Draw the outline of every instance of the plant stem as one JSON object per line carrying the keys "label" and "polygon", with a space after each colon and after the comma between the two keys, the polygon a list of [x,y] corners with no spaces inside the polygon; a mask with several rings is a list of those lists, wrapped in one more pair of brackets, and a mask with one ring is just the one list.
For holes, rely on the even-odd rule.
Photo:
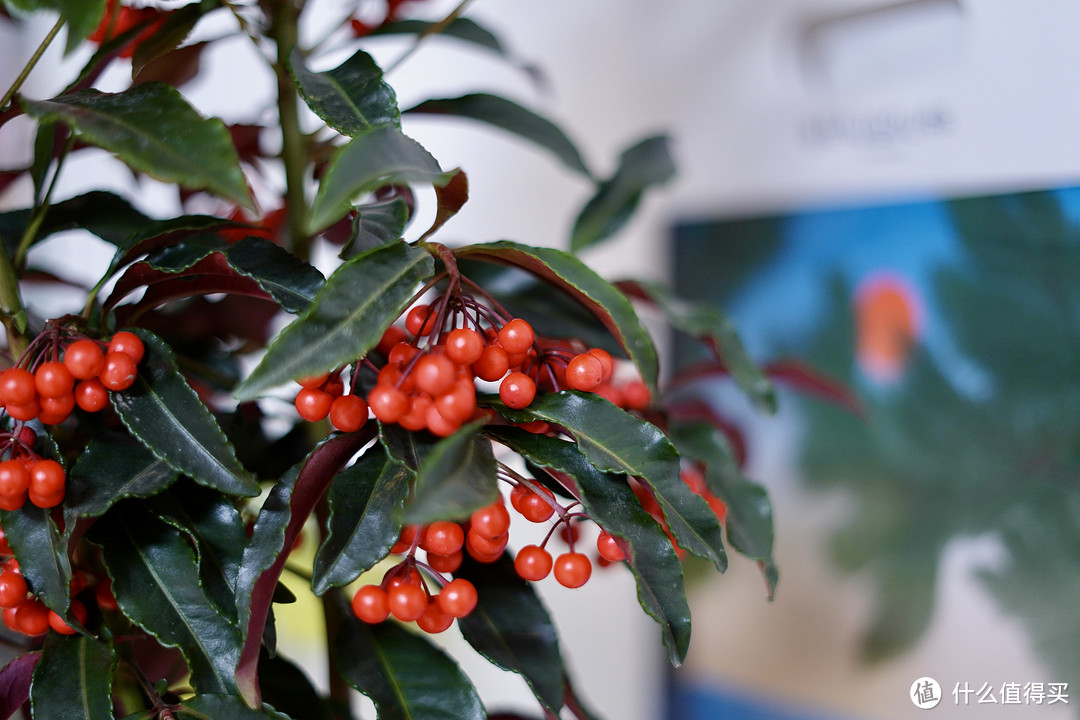
{"label": "plant stem", "polygon": [[297,92],[288,70],[289,56],[298,42],[297,26],[299,15],[299,8],[293,0],[277,0],[272,3],[273,13],[270,30],[277,47],[275,70],[277,78],[278,108],[282,137],[282,158],[285,170],[287,215],[293,253],[306,261],[310,253],[310,238],[306,231],[307,207],[304,189],[306,164],[305,140],[299,124]]}
{"label": "plant stem", "polygon": [[433,24],[417,35],[416,39],[411,47],[406,50],[402,55],[384,70],[384,75],[388,74],[399,67],[402,63],[415,53],[422,43],[429,37],[439,34],[462,15],[472,0],[461,0],[457,7],[440,21]]}
{"label": "plant stem", "polygon": [[0,109],[6,108],[16,93],[21,87],[46,50],[58,33],[64,23],[63,17],[61,16],[35,51],[11,86],[0,101]]}
{"label": "plant stem", "polygon": [[3,315],[2,320],[6,330],[8,349],[14,359],[20,356],[25,352],[28,344],[24,334],[27,326],[27,317],[21,298],[18,277],[5,249],[0,252],[0,311]]}

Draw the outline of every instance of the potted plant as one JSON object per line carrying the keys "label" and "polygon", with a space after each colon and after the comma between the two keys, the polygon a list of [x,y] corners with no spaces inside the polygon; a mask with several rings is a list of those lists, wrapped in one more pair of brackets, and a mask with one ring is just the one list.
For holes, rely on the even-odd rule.
{"label": "potted plant", "polygon": [[[766,407],[772,392],[716,309],[688,305],[657,285],[606,281],[573,253],[616,234],[646,190],[673,173],[667,139],[651,137],[625,151],[613,176],[596,179],[567,135],[539,113],[487,92],[434,99],[404,110],[365,45],[375,35],[435,36],[498,51],[498,38],[457,9],[434,22],[412,19],[422,4],[388,0],[376,17],[351,10],[332,36],[351,50],[334,68],[317,70],[324,45],[299,45],[297,26],[316,0],[204,1],[140,7],[110,0],[4,0],[13,22],[30,11],[54,11],[57,21],[0,102],[0,128],[20,115],[35,123],[34,153],[27,167],[4,167],[0,182],[34,189],[26,207],[0,214],[0,309],[8,338],[0,389],[4,409],[0,434],[0,596],[7,641],[21,653],[0,672],[0,718],[26,705],[33,718],[349,718],[349,687],[371,697],[381,718],[486,718],[475,688],[448,655],[428,638],[456,623],[465,639],[493,664],[524,676],[543,716],[591,717],[564,669],[553,624],[532,585],[550,575],[568,589],[587,583],[595,563],[623,564],[636,580],[640,605],[658,624],[671,662],[682,662],[691,636],[680,555],[698,555],[722,572],[727,562],[724,540],[761,563],[770,590],[775,583],[770,506],[762,488],[743,478],[720,423],[692,396],[661,392],[657,349],[636,311],[645,302],[712,349],[712,371],[728,373]],[[450,246],[437,238],[469,196],[465,172],[445,169],[401,128],[401,113],[453,114],[511,131],[551,152],[596,185],[575,224],[569,252],[504,241]],[[277,79],[277,118],[265,124],[233,125],[202,116],[177,88],[198,74],[200,55],[214,40],[188,41],[193,30],[210,15],[227,18],[266,55]],[[34,262],[39,242],[72,228],[106,241],[114,253],[77,312],[47,319],[22,299],[28,283],[61,281]],[[283,572],[305,574],[325,616],[331,677],[325,698],[298,667],[276,653],[273,605],[294,599],[279,581]],[[153,217],[129,197],[99,189],[69,198],[54,193],[67,160],[90,147],[103,148],[145,180],[174,188],[179,212]],[[94,51],[62,92],[44,99],[20,92],[45,48],[58,37]],[[417,187],[433,186],[437,206],[429,228],[410,228]],[[507,532],[512,514],[548,526],[547,540],[522,545]],[[106,69],[131,63],[131,86],[116,93],[94,89]],[[288,561],[310,520],[318,530],[309,568]],[[312,249],[333,246],[340,260],[328,277],[310,264]]]}

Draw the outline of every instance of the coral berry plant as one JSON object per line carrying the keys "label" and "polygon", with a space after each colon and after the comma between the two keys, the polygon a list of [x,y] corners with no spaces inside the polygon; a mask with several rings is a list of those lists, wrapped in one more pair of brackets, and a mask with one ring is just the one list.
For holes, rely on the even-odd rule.
{"label": "coral berry plant", "polygon": [[[771,392],[717,310],[684,304],[659,286],[604,280],[573,253],[614,234],[649,187],[667,180],[673,170],[665,137],[648,138],[625,151],[611,177],[597,178],[559,127],[515,101],[487,93],[432,99],[403,111],[367,46],[390,37],[406,40],[405,59],[431,35],[509,58],[495,34],[459,13],[419,21],[428,2],[358,2],[310,48],[297,39],[317,0],[127,2],[123,0],[3,0],[1,21],[32,32],[24,17],[40,10],[57,20],[0,102],[0,132],[34,128],[33,152],[23,164],[0,167],[0,199],[17,208],[0,214],[0,315],[7,333],[0,366],[0,636],[15,656],[0,672],[0,718],[26,713],[35,718],[348,718],[350,687],[370,697],[380,718],[484,718],[488,714],[470,680],[431,636],[453,628],[494,665],[523,676],[536,698],[536,716],[594,717],[563,666],[557,634],[534,584],[569,593],[602,572],[632,572],[642,609],[655,620],[672,663],[682,662],[691,636],[682,562],[689,554],[726,569],[726,541],[762,566],[770,594],[775,581],[770,508],[763,489],[743,477],[723,419],[675,382],[662,392],[656,349],[636,311],[652,304],[713,353],[709,372],[728,374],[766,406]],[[518,134],[596,185],[572,229],[569,252],[505,241],[468,244],[440,238],[469,195],[465,172],[445,169],[402,129],[402,114],[452,114]],[[255,125],[204,117],[180,91],[198,73],[204,48],[229,36],[222,26],[253,43],[277,86],[275,123]],[[63,230],[103,240],[113,255],[68,315],[47,319],[26,289],[65,281],[40,265],[44,243]],[[305,578],[325,620],[330,675],[322,695],[305,671],[277,653],[273,605],[296,599],[280,582],[283,572]],[[62,177],[93,146],[104,150],[94,162],[129,166],[134,186],[172,189],[173,209],[140,207],[141,195],[97,190],[64,198]],[[24,83],[56,36],[83,65],[63,91],[45,99],[24,92]],[[411,227],[419,189],[434,198],[431,227]],[[101,77],[131,68],[132,85],[113,93],[96,89]],[[340,258],[328,278],[309,262],[313,250],[331,248]]]}

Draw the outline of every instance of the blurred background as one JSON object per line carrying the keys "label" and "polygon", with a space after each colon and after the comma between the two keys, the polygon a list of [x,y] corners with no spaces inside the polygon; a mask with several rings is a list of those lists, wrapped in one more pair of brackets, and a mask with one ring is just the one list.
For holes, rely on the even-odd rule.
{"label": "blurred background", "polygon": [[[508,96],[561,124],[600,176],[613,172],[619,153],[648,134],[670,134],[678,166],[677,180],[646,197],[639,217],[617,237],[584,255],[607,278],[640,277],[672,284],[686,297],[717,303],[729,313],[755,361],[778,368],[779,413],[763,416],[722,380],[701,387],[746,451],[746,474],[768,487],[775,507],[779,587],[769,603],[757,568],[737,557],[722,578],[689,569],[695,635],[686,665],[667,669],[655,625],[639,610],[629,574],[613,569],[579,591],[539,588],[553,613],[579,690],[604,718],[704,718],[886,720],[919,716],[913,684],[928,676],[940,684],[938,715],[1066,720],[1080,707],[1080,336],[1080,97],[1073,78],[1080,63],[1080,6],[1069,0],[684,0],[662,4],[637,0],[475,0],[467,13],[501,38],[507,58],[437,38],[389,74],[403,108],[426,99],[483,90]],[[403,127],[447,167],[462,166],[469,175],[471,200],[440,234],[444,241],[514,240],[563,248],[590,187],[546,155],[505,135],[468,122],[406,117]],[[271,112],[272,79],[241,37],[204,56],[207,74],[183,88],[202,111],[240,123]],[[492,707],[532,708],[524,685],[454,648]],[[95,276],[94,247],[82,236],[58,237],[43,246],[66,277]],[[0,79],[6,84],[52,22],[46,17],[23,34],[0,34]],[[175,199],[121,171],[110,182],[153,215],[173,211]],[[302,605],[278,614],[301,657],[320,634],[305,624]],[[26,94],[45,98],[67,75],[54,56],[36,72]],[[317,0],[324,11],[304,33],[317,39],[357,3]],[[58,197],[101,186],[101,177],[81,177],[73,160]],[[389,38],[364,45],[386,67],[406,49]],[[692,351],[662,333],[658,338],[673,366],[694,361]],[[456,3],[431,0],[416,4],[416,14],[438,18]],[[22,157],[29,143],[6,134],[3,157]],[[226,25],[198,29],[209,37],[231,31]]]}

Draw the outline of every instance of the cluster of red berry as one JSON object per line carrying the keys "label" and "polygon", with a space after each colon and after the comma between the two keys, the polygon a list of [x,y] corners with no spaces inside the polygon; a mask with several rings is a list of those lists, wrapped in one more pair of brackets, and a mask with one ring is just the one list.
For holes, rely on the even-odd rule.
{"label": "cluster of red berry", "polygon": [[138,336],[128,332],[118,332],[107,345],[82,336],[75,338],[65,337],[63,328],[51,325],[33,341],[15,366],[0,373],[0,401],[6,414],[16,421],[8,432],[0,432],[0,457],[7,456],[0,464],[0,509],[13,510],[20,509],[28,498],[37,507],[52,508],[64,499],[66,476],[62,466],[55,460],[41,458],[35,450],[37,434],[23,423],[36,419],[49,426],[64,422],[77,406],[88,412],[102,411],[109,403],[108,390],[120,391],[129,388],[137,376],[137,366],[144,354],[144,345]]}
{"label": "cluster of red berry", "polygon": [[[21,573],[18,562],[11,554],[11,550],[4,535],[0,529],[0,555],[5,556],[0,565],[0,606],[4,625],[10,629],[28,636],[39,636],[51,629],[58,633],[69,635],[77,632],[62,616],[46,607],[44,603],[29,592],[28,586]],[[116,610],[118,606],[111,590],[111,581],[106,577],[96,582],[90,574],[78,569],[73,575],[71,583],[71,613],[79,624],[85,624],[87,617],[87,605],[76,596],[92,591],[97,606],[104,610]]]}
{"label": "cluster of red berry", "polygon": [[[578,352],[559,342],[538,338],[530,324],[522,318],[504,319],[465,294],[447,294],[430,304],[417,304],[405,314],[404,327],[390,326],[375,349],[386,361],[380,368],[369,357],[362,360],[379,374],[365,401],[358,393],[356,378],[361,362],[355,363],[348,394],[342,376],[344,368],[321,376],[299,380],[300,388],[294,402],[300,417],[313,422],[328,418],[339,431],[355,431],[364,425],[370,412],[382,423],[397,424],[410,431],[427,430],[440,437],[448,436],[482,412],[477,409],[477,381],[497,383],[500,400],[511,409],[523,409],[533,402],[539,389],[594,391],[610,384],[615,362],[607,351],[596,348]],[[635,396],[643,406],[648,404],[647,389],[643,401],[640,392]]]}

